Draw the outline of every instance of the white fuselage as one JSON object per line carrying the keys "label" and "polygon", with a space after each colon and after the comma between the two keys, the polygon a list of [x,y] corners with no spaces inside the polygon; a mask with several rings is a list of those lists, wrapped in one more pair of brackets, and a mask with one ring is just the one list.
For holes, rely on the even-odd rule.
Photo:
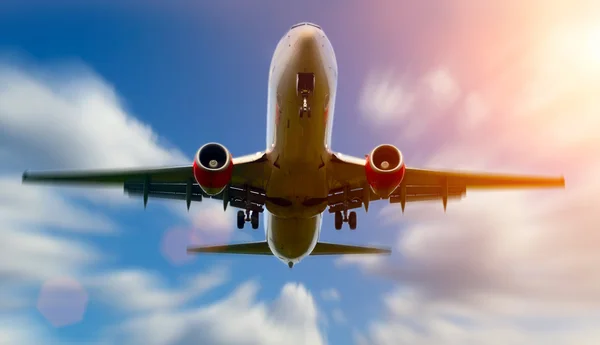
{"label": "white fuselage", "polygon": [[[267,187],[266,193],[270,198],[277,197],[292,201],[292,205],[279,205],[267,202],[265,216],[265,230],[270,249],[282,262],[295,264],[313,251],[319,237],[323,213],[327,206],[326,198],[330,190],[326,173],[326,167],[329,163],[330,155],[329,151],[337,82],[337,64],[333,48],[325,33],[318,27],[308,22],[293,26],[278,43],[271,62],[269,76],[267,126],[267,148],[268,158],[273,168]],[[314,73],[314,89],[309,98],[310,116],[306,114],[301,115],[300,110],[303,105],[303,97],[297,93],[297,73]]]}

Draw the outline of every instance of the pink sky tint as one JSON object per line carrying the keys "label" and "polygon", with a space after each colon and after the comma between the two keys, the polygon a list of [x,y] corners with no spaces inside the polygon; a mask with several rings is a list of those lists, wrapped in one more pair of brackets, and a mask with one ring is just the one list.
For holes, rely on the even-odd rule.
{"label": "pink sky tint", "polygon": [[[579,26],[562,25],[549,29],[548,37],[564,37],[538,44],[519,60],[520,65],[528,65],[530,80],[521,80],[515,70],[506,70],[515,80],[514,88],[507,84],[496,86],[496,98],[487,96],[476,89],[470,91],[480,95],[480,109],[487,109],[467,134],[460,131],[468,98],[462,99],[454,110],[446,113],[444,139],[425,161],[425,165],[449,169],[455,168],[506,172],[566,175],[567,190],[524,192],[468,193],[464,201],[450,204],[446,216],[436,204],[408,205],[403,219],[415,224],[400,238],[398,248],[413,261],[414,271],[405,272],[426,285],[449,285],[443,272],[461,271],[461,278],[456,291],[471,284],[484,289],[507,285],[506,289],[533,294],[539,292],[555,298],[569,300],[570,293],[582,300],[600,302],[600,282],[594,269],[600,261],[600,237],[595,235],[600,225],[600,209],[595,199],[600,193],[600,183],[595,176],[600,175],[600,138],[594,128],[600,128],[600,117],[594,115],[600,107],[600,99],[593,90],[600,90],[600,60],[592,60],[586,55],[592,53],[582,40],[588,33]],[[405,122],[409,129],[412,122],[431,121],[439,115],[425,112],[416,117],[408,117]],[[524,281],[517,267],[526,272],[537,272],[536,280]],[[390,206],[383,213],[397,222],[401,220],[397,211]],[[560,258],[546,259],[560,253]],[[567,33],[572,35],[570,39],[563,39]],[[423,283],[435,275],[434,281]],[[432,256],[432,250],[440,257]],[[430,268],[431,277],[426,272]]]}
{"label": "pink sky tint", "polygon": [[192,262],[195,256],[187,254],[186,250],[188,246],[192,245],[193,230],[180,228],[172,228],[165,232],[161,241],[161,245],[160,250],[162,255],[172,264],[176,266],[186,264]]}
{"label": "pink sky tint", "polygon": [[[590,21],[590,13],[600,13],[600,3],[587,2],[532,1],[520,4],[510,1],[492,10],[476,9],[471,5],[458,6],[445,14],[452,19],[429,23],[436,15],[434,10],[420,25],[424,31],[421,37],[432,46],[410,52],[399,45],[390,50],[416,55],[423,65],[413,70],[413,85],[405,88],[420,98],[412,112],[389,120],[391,125],[400,124],[401,132],[417,128],[423,132],[408,145],[403,137],[396,139],[400,149],[406,152],[407,164],[448,169],[463,169],[531,174],[565,175],[567,188],[563,190],[499,192],[468,192],[464,200],[449,203],[446,215],[440,203],[408,204],[404,216],[396,205],[385,206],[382,215],[385,223],[403,225],[395,250],[402,255],[402,262],[355,262],[368,271],[377,272],[398,280],[415,295],[403,299],[419,301],[412,310],[397,313],[385,322],[374,324],[369,334],[373,344],[387,344],[390,339],[413,339],[415,344],[430,343],[404,326],[400,319],[430,310],[418,320],[420,326],[431,328],[432,339],[484,343],[492,339],[507,344],[516,331],[511,328],[494,336],[493,328],[512,317],[550,318],[554,320],[573,318],[571,324],[581,326],[582,332],[598,340],[599,332],[590,332],[589,320],[595,320],[600,303],[600,202],[600,160],[600,96],[600,21]],[[421,79],[440,66],[445,67],[462,93],[455,103],[442,112],[433,110],[427,103],[435,101],[421,91]],[[475,331],[457,328],[446,334],[448,325],[438,328],[440,315],[461,315],[475,325]],[[384,16],[376,30],[385,29],[400,33],[407,29],[406,24],[394,24]],[[568,344],[570,326],[564,326],[556,344]],[[373,71],[394,67],[402,75],[410,66],[373,65]],[[525,329],[519,337],[528,343],[539,338]]]}
{"label": "pink sky tint", "polygon": [[62,327],[80,322],[83,318],[88,302],[88,296],[86,291],[82,285],[76,280],[70,277],[60,277],[48,280],[42,286],[39,295],[37,305],[39,312],[55,327]]}
{"label": "pink sky tint", "polygon": [[591,1],[543,0],[522,1],[514,0],[491,2],[475,2],[467,0],[460,0],[451,2],[428,0],[416,2],[405,0],[398,1],[384,1],[381,5],[369,4],[369,11],[364,11],[363,15],[366,22],[362,25],[371,37],[385,37],[377,47],[383,51],[369,51],[375,56],[388,56],[391,62],[395,58],[403,58],[396,61],[414,61],[410,68],[415,68],[417,73],[422,74],[433,66],[442,63],[463,77],[462,84],[468,87],[497,84],[496,78],[503,79],[501,71],[515,63],[515,57],[521,56],[523,51],[534,45],[549,34],[549,29],[561,23],[593,22],[597,4]]}

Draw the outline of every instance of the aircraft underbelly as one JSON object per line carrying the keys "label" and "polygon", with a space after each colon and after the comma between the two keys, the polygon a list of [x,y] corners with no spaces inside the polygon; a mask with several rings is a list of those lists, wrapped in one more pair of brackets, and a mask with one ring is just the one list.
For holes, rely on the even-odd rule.
{"label": "aircraft underbelly", "polygon": [[267,199],[266,203],[265,228],[268,244],[275,255],[287,263],[295,263],[312,252],[319,237],[322,215],[326,208],[329,189],[326,173],[326,164],[329,159],[328,147],[331,135],[331,129],[337,72],[333,51],[328,40],[323,32],[310,26],[303,26],[290,31],[280,42],[273,57],[270,73],[270,83],[268,104],[270,125],[267,130],[267,156],[273,167],[266,189]]}
{"label": "aircraft underbelly", "polygon": [[271,215],[267,225],[269,230],[267,237],[270,248],[277,257],[285,261],[295,263],[299,261],[304,257],[310,254],[315,247],[318,240],[318,231],[320,227],[321,214],[310,218],[282,218]]}
{"label": "aircraft underbelly", "polygon": [[[268,211],[280,217],[286,218],[295,217],[312,217],[323,212],[326,206],[325,199],[329,191],[327,182],[325,165],[328,160],[328,152],[326,147],[327,113],[329,88],[328,77],[319,58],[307,59],[299,60],[292,59],[285,67],[285,71],[282,75],[277,85],[275,133],[272,149],[268,156],[274,167],[267,188],[266,192],[269,197],[288,200],[292,205],[283,205],[271,202],[265,203]],[[315,78],[314,90],[309,99],[310,113],[300,113],[303,101],[296,88],[297,73],[309,72],[314,74]]]}

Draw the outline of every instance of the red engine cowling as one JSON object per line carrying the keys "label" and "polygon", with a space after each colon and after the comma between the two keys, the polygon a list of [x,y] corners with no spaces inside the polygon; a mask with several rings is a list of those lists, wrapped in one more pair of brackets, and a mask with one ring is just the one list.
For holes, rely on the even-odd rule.
{"label": "red engine cowling", "polygon": [[223,145],[216,143],[208,143],[201,147],[196,154],[193,164],[193,173],[197,182],[204,192],[211,196],[220,194],[229,183],[231,179],[233,167],[232,157],[229,151]]}
{"label": "red engine cowling", "polygon": [[386,198],[400,185],[404,177],[406,169],[401,151],[394,146],[387,144],[377,146],[367,157],[365,168],[366,174],[366,178],[370,186],[374,193],[381,197]]}

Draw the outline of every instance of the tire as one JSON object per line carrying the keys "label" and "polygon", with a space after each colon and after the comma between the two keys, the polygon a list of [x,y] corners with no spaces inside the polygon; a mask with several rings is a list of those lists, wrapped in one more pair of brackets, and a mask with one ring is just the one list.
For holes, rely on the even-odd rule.
{"label": "tire", "polygon": [[340,230],[342,227],[343,223],[343,219],[342,215],[340,211],[336,211],[335,214],[334,222],[335,228],[336,230]]}
{"label": "tire", "polygon": [[355,230],[357,226],[357,217],[356,212],[350,212],[349,217],[349,221],[348,219],[350,229],[353,230]]}
{"label": "tire", "polygon": [[238,229],[243,229],[245,224],[245,216],[244,211],[240,210],[237,214],[237,225]]}
{"label": "tire", "polygon": [[258,212],[254,211],[251,216],[251,223],[252,227],[254,230],[258,229],[259,225],[259,216]]}

